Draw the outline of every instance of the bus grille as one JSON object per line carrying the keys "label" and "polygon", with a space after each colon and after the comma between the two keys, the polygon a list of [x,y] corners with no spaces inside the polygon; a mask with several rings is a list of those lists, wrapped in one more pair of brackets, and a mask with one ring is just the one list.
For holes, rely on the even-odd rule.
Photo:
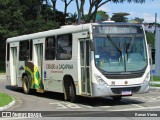
{"label": "bus grille", "polygon": [[131,87],[117,88],[111,88],[112,92],[115,94],[121,94],[123,90],[124,91],[132,91],[130,92],[135,93],[139,91],[141,87],[139,86],[137,87]]}

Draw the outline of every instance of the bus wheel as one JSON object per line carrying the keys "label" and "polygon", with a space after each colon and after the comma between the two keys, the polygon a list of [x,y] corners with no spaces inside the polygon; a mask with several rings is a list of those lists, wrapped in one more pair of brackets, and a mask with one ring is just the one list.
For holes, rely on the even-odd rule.
{"label": "bus wheel", "polygon": [[22,82],[23,90],[25,94],[29,94],[30,89],[30,85],[28,77],[25,75],[22,80]]}
{"label": "bus wheel", "polygon": [[71,82],[67,85],[65,85],[66,89],[65,87],[66,93],[67,100],[68,100],[73,103],[76,102],[76,94],[74,85],[72,81],[69,81]]}
{"label": "bus wheel", "polygon": [[116,96],[112,97],[113,99],[113,101],[118,102],[120,101],[122,97],[120,96]]}

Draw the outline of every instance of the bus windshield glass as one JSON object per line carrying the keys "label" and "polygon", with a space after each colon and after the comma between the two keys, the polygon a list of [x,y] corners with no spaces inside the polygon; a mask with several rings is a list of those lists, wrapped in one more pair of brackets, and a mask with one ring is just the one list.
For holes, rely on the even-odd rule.
{"label": "bus windshield glass", "polygon": [[148,62],[147,60],[147,56],[145,39],[144,35],[143,30],[141,27],[141,26],[130,28],[132,27],[122,27],[122,30],[120,26],[118,27],[113,27],[113,29],[105,28],[103,28],[104,31],[101,30],[97,31],[94,37],[95,53],[95,61],[96,67],[104,71],[109,72],[134,72],[142,70],[146,67]]}

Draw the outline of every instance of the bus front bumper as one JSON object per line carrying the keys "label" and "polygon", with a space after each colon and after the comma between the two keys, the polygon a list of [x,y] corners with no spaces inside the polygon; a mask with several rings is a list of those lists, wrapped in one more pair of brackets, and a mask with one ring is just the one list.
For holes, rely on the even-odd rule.
{"label": "bus front bumper", "polygon": [[101,85],[92,83],[92,97],[96,97],[107,96],[127,96],[138,93],[145,93],[149,92],[150,87],[149,85],[149,81],[148,83],[136,85],[120,86],[110,86],[106,85],[102,86]]}

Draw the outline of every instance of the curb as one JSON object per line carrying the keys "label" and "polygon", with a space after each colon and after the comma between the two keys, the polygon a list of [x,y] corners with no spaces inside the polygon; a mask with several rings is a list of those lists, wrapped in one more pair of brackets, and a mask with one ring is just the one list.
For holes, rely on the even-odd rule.
{"label": "curb", "polygon": [[0,111],[4,111],[12,107],[16,102],[14,98],[12,96],[12,102],[11,102],[7,105],[3,106],[5,107],[0,107]]}

